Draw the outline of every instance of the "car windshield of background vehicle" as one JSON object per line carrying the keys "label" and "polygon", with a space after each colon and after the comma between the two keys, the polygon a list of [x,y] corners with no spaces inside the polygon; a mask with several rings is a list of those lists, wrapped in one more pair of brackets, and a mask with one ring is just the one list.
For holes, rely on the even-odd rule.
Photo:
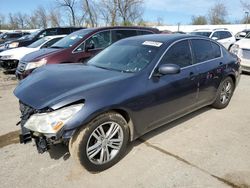
{"label": "car windshield of background vehicle", "polygon": [[87,64],[93,66],[94,66],[105,69],[118,71],[120,72],[124,72],[133,73],[138,72],[145,68],[156,56],[161,46],[145,45],[143,43],[137,44],[132,44],[127,41],[126,42],[126,43],[121,42],[117,44],[115,44],[107,48],[91,59]]}
{"label": "car windshield of background vehicle", "polygon": [[190,34],[204,36],[209,37],[211,34],[211,32],[191,32]]}
{"label": "car windshield of background vehicle", "polygon": [[36,48],[40,46],[47,41],[48,41],[48,38],[44,38],[46,37],[42,38],[33,43],[26,47],[31,48]]}
{"label": "car windshield of background vehicle", "polygon": [[250,39],[250,31],[246,36],[245,38]]}
{"label": "car windshield of background vehicle", "polygon": [[92,29],[85,29],[78,31],[71,34],[65,37],[61,40],[60,40],[51,46],[50,48],[69,48],[76,44],[79,41],[91,32],[94,30]]}
{"label": "car windshield of background vehicle", "polygon": [[38,31],[33,32],[29,35],[26,35],[28,36],[24,39],[28,39],[32,40],[41,30],[36,30]]}

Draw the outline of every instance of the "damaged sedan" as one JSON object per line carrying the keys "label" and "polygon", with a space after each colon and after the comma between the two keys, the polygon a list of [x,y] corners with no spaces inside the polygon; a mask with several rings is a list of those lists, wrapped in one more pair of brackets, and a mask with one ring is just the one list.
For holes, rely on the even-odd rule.
{"label": "damaged sedan", "polygon": [[149,35],[133,37],[121,40],[108,47],[84,64],[72,64],[50,65],[38,68],[28,77],[20,82],[14,92],[20,102],[21,118],[21,132],[20,139],[22,143],[26,143],[34,139],[39,153],[49,150],[50,146],[59,143],[63,143],[67,145],[72,156],[89,171],[102,171],[114,165],[124,156],[128,143],[154,129],[205,106],[210,105],[218,109],[225,108],[229,103],[240,78],[240,62],[236,55],[230,53],[216,41],[199,36],[172,34],[174,35]]}

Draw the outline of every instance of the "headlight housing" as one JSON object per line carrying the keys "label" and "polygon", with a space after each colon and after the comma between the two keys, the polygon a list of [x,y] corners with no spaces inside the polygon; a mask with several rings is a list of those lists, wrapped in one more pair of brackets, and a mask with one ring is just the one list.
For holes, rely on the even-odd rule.
{"label": "headlight housing", "polygon": [[25,70],[35,69],[35,68],[45,65],[47,62],[47,60],[43,58],[43,59],[40,60],[36,62],[28,62],[26,68],[25,66]]}
{"label": "headlight housing", "polygon": [[238,55],[239,51],[239,49],[240,49],[238,44],[235,44],[231,47],[230,52],[231,52],[237,55]]}
{"label": "headlight housing", "polygon": [[13,42],[9,44],[8,47],[9,48],[15,48],[19,46],[19,42]]}
{"label": "headlight housing", "polygon": [[75,114],[81,110],[84,105],[83,103],[81,104],[79,104],[66,107],[61,109],[46,113],[35,114],[31,116],[25,124],[24,127],[35,132],[37,132],[47,134],[54,134],[58,132]]}
{"label": "headlight housing", "polygon": [[11,59],[15,56],[13,55],[3,55],[1,58],[2,60],[6,60]]}

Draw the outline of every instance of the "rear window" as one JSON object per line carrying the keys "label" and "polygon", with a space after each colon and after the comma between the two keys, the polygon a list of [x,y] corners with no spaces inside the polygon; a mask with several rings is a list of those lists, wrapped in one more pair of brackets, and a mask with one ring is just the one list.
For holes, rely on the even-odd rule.
{"label": "rear window", "polygon": [[116,41],[129,37],[136,36],[137,34],[137,30],[115,30],[114,33],[114,40]]}
{"label": "rear window", "polygon": [[220,57],[221,55],[220,47],[216,44],[208,40],[202,40],[196,39],[198,40],[192,40],[192,46],[194,54],[195,59],[195,63],[199,63],[213,59]]}

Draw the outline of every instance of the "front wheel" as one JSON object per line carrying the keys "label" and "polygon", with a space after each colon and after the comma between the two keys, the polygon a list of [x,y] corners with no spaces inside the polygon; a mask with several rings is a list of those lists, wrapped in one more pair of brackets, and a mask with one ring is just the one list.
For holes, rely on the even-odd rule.
{"label": "front wheel", "polygon": [[231,77],[227,77],[227,78],[223,80],[219,87],[217,94],[216,100],[215,101],[212,105],[214,108],[221,109],[225,108],[229,103],[233,94],[235,86],[233,81]]}
{"label": "front wheel", "polygon": [[120,160],[124,153],[125,153],[129,138],[129,130],[128,125],[126,121],[120,114],[113,112],[109,113],[106,113],[99,116],[92,120],[86,127],[82,128],[79,132],[74,135],[70,141],[69,148],[71,155],[84,166],[87,170],[95,172],[101,171],[106,169],[112,166]]}

